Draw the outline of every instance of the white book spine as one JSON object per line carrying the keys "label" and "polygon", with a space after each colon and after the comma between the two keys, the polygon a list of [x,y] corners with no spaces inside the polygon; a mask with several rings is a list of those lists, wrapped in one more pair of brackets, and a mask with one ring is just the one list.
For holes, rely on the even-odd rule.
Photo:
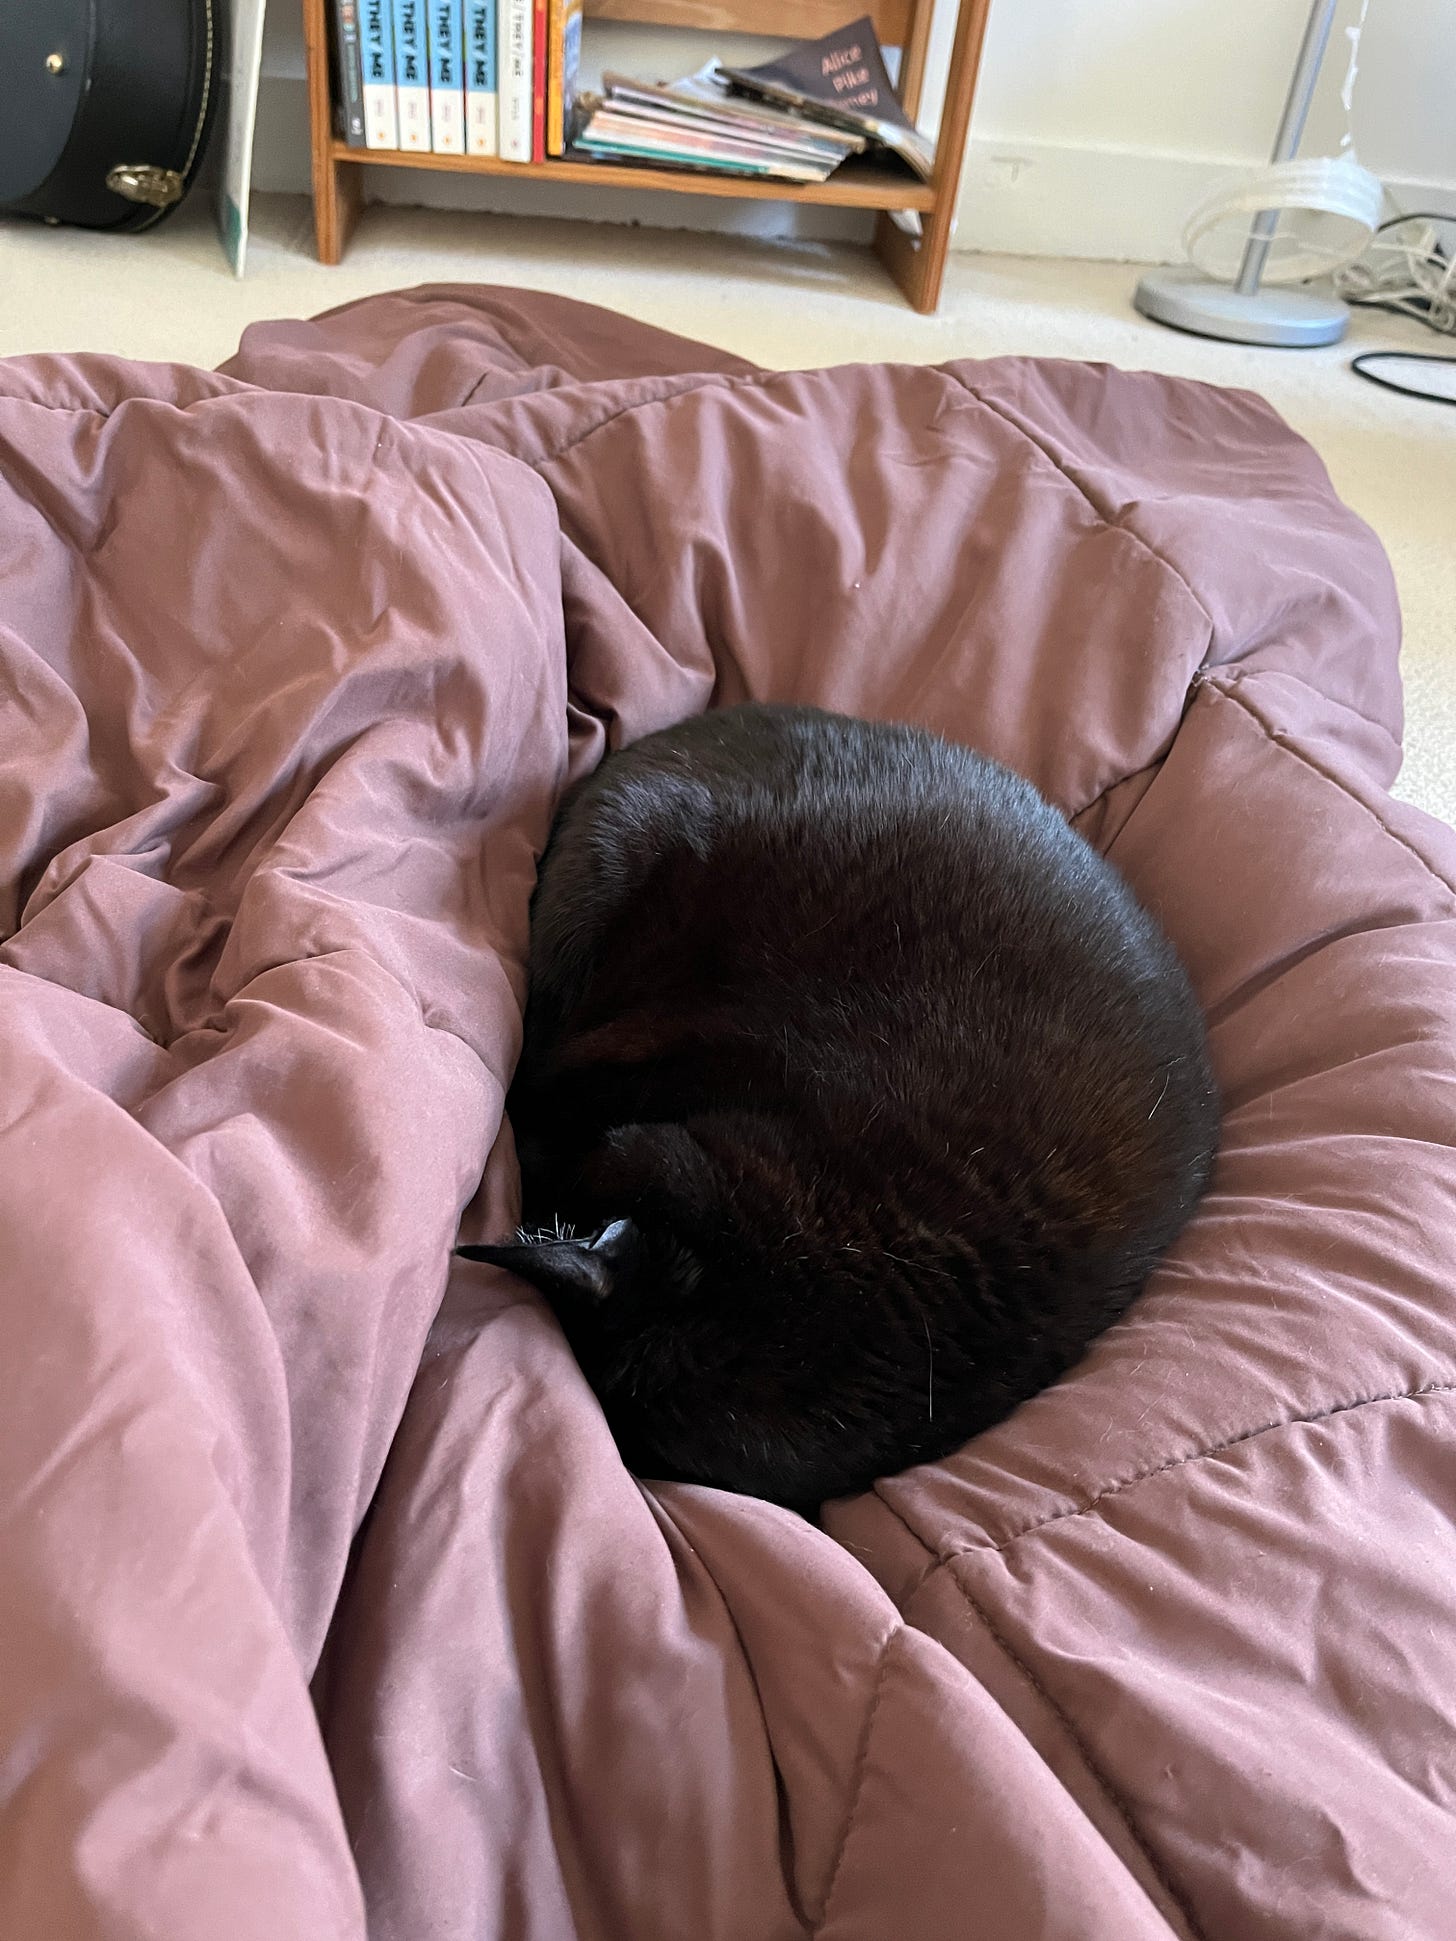
{"label": "white book spine", "polygon": [[498,154],[498,119],[496,20],[496,0],[465,0],[466,153],[490,159]]}
{"label": "white book spine", "polygon": [[448,154],[463,154],[465,150],[465,137],[462,109],[464,97],[452,95],[442,99],[437,91],[432,91],[431,110],[432,147],[434,152]]}
{"label": "white book spine", "polygon": [[360,28],[362,70],[362,97],[366,147],[370,149],[395,149],[398,145],[392,18],[390,0],[363,0]]}
{"label": "white book spine", "polygon": [[532,155],[532,59],[533,13],[532,0],[501,0],[501,66],[499,87],[500,155],[505,160],[530,163]]}
{"label": "white book spine", "polygon": [[472,156],[492,159],[498,153],[498,121],[496,96],[473,91],[467,98],[466,152]]}
{"label": "white book spine", "polygon": [[427,41],[424,11],[426,0],[393,0],[398,134],[398,148],[408,152],[428,152],[432,147]]}
{"label": "white book spine", "polygon": [[428,19],[431,146],[435,153],[458,155],[465,153],[465,102],[462,63],[462,0],[429,0]]}
{"label": "white book spine", "polygon": [[399,146],[398,140],[395,91],[393,85],[365,85],[364,94],[366,148],[394,150]]}

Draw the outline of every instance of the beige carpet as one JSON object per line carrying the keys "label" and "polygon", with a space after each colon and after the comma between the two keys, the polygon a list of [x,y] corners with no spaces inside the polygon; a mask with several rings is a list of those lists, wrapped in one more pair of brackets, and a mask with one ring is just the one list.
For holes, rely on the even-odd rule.
{"label": "beige carpet", "polygon": [[309,211],[299,200],[264,198],[246,281],[232,280],[201,208],[146,238],[116,239],[17,225],[0,226],[0,354],[83,349],[214,365],[232,350],[244,325],[259,318],[308,314],[375,290],[427,281],[494,281],[555,290],[607,305],[780,368],[876,358],[921,362],[1010,351],[1096,359],[1245,386],[1261,392],[1319,449],[1343,498],[1372,524],[1389,551],[1400,587],[1406,626],[1407,757],[1398,792],[1456,823],[1456,409],[1402,399],[1363,383],[1346,368],[1353,349],[1375,345],[1456,350],[1413,323],[1358,314],[1348,343],[1330,351],[1274,352],[1220,345],[1146,325],[1129,307],[1135,272],[1123,266],[953,255],[940,314],[915,317],[865,254],[836,244],[775,245],[720,237],[395,209],[368,211],[345,264],[329,271],[312,261]]}

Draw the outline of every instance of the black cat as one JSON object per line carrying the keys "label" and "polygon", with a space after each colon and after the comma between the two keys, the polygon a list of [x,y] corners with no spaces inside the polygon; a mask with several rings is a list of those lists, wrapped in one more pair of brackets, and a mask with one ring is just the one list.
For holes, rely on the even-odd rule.
{"label": "black cat", "polygon": [[508,1103],[524,1171],[524,1219],[562,1237],[461,1251],[520,1272],[546,1291],[630,1465],[647,1475],[703,1481],[804,1507],[953,1450],[1063,1372],[1132,1299],[1193,1208],[1210,1172],[1219,1116],[1199,1009],[1172,948],[1117,875],[1027,783],[993,762],[920,731],[797,708],[748,705],[691,719],[610,757],[565,801],[544,856],[533,909],[526,1043]]}

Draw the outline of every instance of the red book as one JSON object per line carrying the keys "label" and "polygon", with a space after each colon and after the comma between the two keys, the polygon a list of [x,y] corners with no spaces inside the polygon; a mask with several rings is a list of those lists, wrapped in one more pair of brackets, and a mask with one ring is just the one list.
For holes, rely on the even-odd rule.
{"label": "red book", "polygon": [[546,87],[547,65],[547,0],[534,0],[533,16],[532,161],[541,164],[546,158]]}

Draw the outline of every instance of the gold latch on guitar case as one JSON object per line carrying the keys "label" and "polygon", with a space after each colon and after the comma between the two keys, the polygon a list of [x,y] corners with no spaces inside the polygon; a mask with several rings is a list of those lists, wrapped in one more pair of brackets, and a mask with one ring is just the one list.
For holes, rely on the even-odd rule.
{"label": "gold latch on guitar case", "polygon": [[179,201],[184,193],[184,179],[178,171],[150,165],[117,165],[108,172],[105,183],[110,190],[130,201],[159,208],[167,208]]}

